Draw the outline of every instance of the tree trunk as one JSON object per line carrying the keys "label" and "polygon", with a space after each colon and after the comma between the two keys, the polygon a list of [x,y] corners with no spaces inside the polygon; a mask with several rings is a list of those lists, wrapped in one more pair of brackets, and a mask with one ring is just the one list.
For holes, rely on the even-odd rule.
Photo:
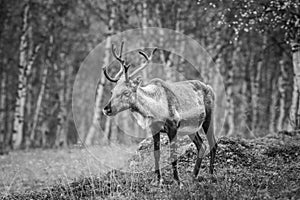
{"label": "tree trunk", "polygon": [[[168,81],[172,81],[174,76],[172,69],[171,69],[173,62],[172,63],[173,57],[173,53],[164,51],[163,50],[160,54],[160,58],[161,60],[164,64],[165,79]],[[163,35],[161,36],[161,40],[160,42],[162,46],[166,46],[167,45],[162,43],[166,41],[164,41],[164,37]],[[163,34],[164,34],[163,30],[161,30],[161,34]]]}
{"label": "tree trunk", "polygon": [[69,128],[71,116],[71,107],[67,105],[71,105],[72,101],[72,79],[71,74],[73,74],[73,68],[69,67],[67,69],[68,71],[66,81],[67,81],[65,89],[66,90],[65,95],[65,105],[64,103],[65,109],[65,120],[63,124],[63,133],[60,138],[60,144],[63,144],[65,147],[68,143],[68,138]]}
{"label": "tree trunk", "polygon": [[4,64],[1,68],[0,75],[0,112],[0,149],[0,155],[4,153],[6,148],[5,139],[6,130],[5,129],[5,122],[4,124],[5,118],[5,96],[7,95],[6,92],[6,73],[4,67],[5,66]]}
{"label": "tree trunk", "polygon": [[60,81],[61,85],[59,93],[59,102],[60,107],[58,115],[58,123],[55,141],[55,146],[57,147],[66,146],[67,143],[66,138],[67,133],[65,129],[67,118],[66,91],[67,86],[66,83],[66,69],[62,67],[60,67]]}
{"label": "tree trunk", "polygon": [[300,129],[300,111],[299,107],[300,89],[300,40],[299,42],[300,39],[296,39],[292,41],[291,40],[291,44],[293,56],[292,55],[293,61],[294,76],[293,89],[293,93],[292,104],[290,110],[290,116],[292,124],[294,130],[296,130]]}
{"label": "tree trunk", "polygon": [[[24,115],[26,116],[24,119],[24,129],[23,127],[24,135],[24,141],[25,147],[27,150],[30,146],[30,134],[30,130],[32,126],[32,118],[33,120],[32,113],[32,105],[34,104],[33,99],[33,92],[32,81],[30,78],[29,74],[25,76],[27,77],[27,82],[26,86],[27,88],[26,101],[26,106]],[[34,53],[34,49],[33,34],[32,27],[31,24],[28,28],[28,56],[29,58],[33,58]],[[28,60],[28,64],[27,68],[29,73],[32,73],[32,64],[30,65],[29,63],[32,59],[29,62]],[[29,19],[33,18],[32,17],[30,13],[29,14]],[[37,47],[39,48],[39,44]]]}
{"label": "tree trunk", "polygon": [[277,82],[276,80],[272,80],[272,93],[270,109],[269,126],[269,130],[271,133],[275,133],[276,115],[276,109],[278,97],[278,93],[277,86],[278,88]]}
{"label": "tree trunk", "polygon": [[251,92],[252,98],[251,96],[252,106],[252,120],[251,127],[252,131],[255,131],[259,125],[259,120],[258,122],[259,116],[259,99],[260,87],[259,83],[260,83],[262,69],[263,61],[263,54],[267,44],[267,35],[264,35],[263,38],[263,42],[259,60],[257,64],[256,72],[254,75],[254,76],[251,81]]}
{"label": "tree trunk", "polygon": [[[4,69],[3,70],[4,66],[2,66],[0,73],[0,81],[1,79],[0,86],[0,121],[3,122],[4,122],[5,118],[5,96],[7,95],[6,92],[6,73]],[[1,123],[0,126],[0,134],[5,130],[4,123]]]}
{"label": "tree trunk", "polygon": [[14,116],[13,133],[13,147],[15,148],[19,148],[22,142],[23,137],[24,115],[25,110],[26,92],[26,84],[27,80],[26,76],[27,58],[26,60],[27,55],[26,51],[28,46],[27,36],[28,26],[28,17],[29,9],[30,7],[28,1],[24,7],[23,16],[22,33],[20,41],[19,52],[19,64],[18,68],[19,72],[18,77],[18,86],[16,100]]}
{"label": "tree trunk", "polygon": [[47,145],[47,131],[49,134],[49,120],[45,120],[41,125],[40,130],[41,135],[40,140],[41,140],[40,142],[42,147],[46,147]]}
{"label": "tree trunk", "polygon": [[[28,82],[28,78],[31,73],[33,64],[34,64],[35,60],[40,49],[40,44],[37,45],[34,50],[31,48],[35,47],[31,44],[28,51],[28,41],[30,38],[32,41],[32,36],[28,39],[28,34],[31,34],[32,28],[29,24],[28,20],[29,10],[29,6],[28,2],[25,6],[21,39],[19,50],[20,50],[19,64],[18,87],[14,117],[13,134],[14,148],[19,148],[22,142],[24,134],[24,120],[26,101],[27,93],[28,85],[27,87]],[[27,53],[27,51],[30,52],[31,53]]]}
{"label": "tree trunk", "polygon": [[[101,107],[101,103],[103,96],[104,87],[106,80],[104,73],[101,70],[100,81],[97,87],[95,105],[95,109],[93,115],[92,123],[89,129],[85,142],[86,145],[91,145],[95,136],[100,128],[96,127],[100,127]],[[111,36],[114,32],[114,26],[116,14],[115,8],[114,6],[110,7],[111,11],[110,18],[108,24],[108,29],[107,31],[108,35],[106,41],[106,45],[105,56],[103,66],[108,66],[109,64],[110,53],[111,45]]]}
{"label": "tree trunk", "polygon": [[233,77],[232,68],[228,73],[227,87],[226,91],[227,97],[227,116],[226,115],[227,123],[228,127],[227,136],[233,136],[234,134],[234,107],[232,95],[233,94],[232,85]]}
{"label": "tree trunk", "polygon": [[[104,73],[101,71],[100,81],[97,88],[96,94],[95,105],[95,109],[93,115],[92,123],[89,129],[87,136],[85,140],[85,144],[88,145],[92,145],[95,137],[100,129],[101,109],[101,104],[103,96],[104,88],[104,87],[106,80]],[[109,63],[110,49],[111,43],[110,37],[107,38],[106,49],[106,53],[104,61],[104,65],[106,65],[106,67]],[[104,138],[104,140],[105,140],[109,138]]]}
{"label": "tree trunk", "polygon": [[287,81],[286,81],[288,77],[287,73],[285,69],[285,65],[284,60],[281,60],[280,63],[280,75],[278,81],[279,99],[279,115],[277,123],[277,131],[280,131],[284,129],[284,124],[285,116],[285,110],[286,106],[285,105],[286,99],[286,95],[285,90],[286,92],[285,86],[286,88]]}
{"label": "tree trunk", "polygon": [[48,67],[47,63],[44,67],[44,71],[43,69],[41,88],[38,97],[34,114],[33,120],[33,124],[31,130],[30,137],[31,145],[34,141],[35,137],[35,133],[39,118],[40,108],[41,110],[42,100],[44,95],[46,84],[47,77],[48,73]]}
{"label": "tree trunk", "polygon": [[4,124],[5,135],[4,136],[4,143],[6,147],[6,149],[10,150],[12,147],[12,133],[13,135],[12,126],[14,124],[10,122],[13,121],[13,117],[14,117],[9,108],[10,96],[9,94],[10,88],[9,86],[12,80],[13,79],[10,79],[9,73],[6,73],[6,80],[5,89],[6,93],[5,98],[5,103],[4,116],[5,120],[1,122]]}
{"label": "tree trunk", "polygon": [[249,129],[248,122],[249,122],[248,118],[249,118],[248,114],[249,106],[248,104],[250,96],[249,93],[250,89],[249,88],[250,80],[250,76],[249,78],[250,71],[253,66],[254,54],[251,49],[250,51],[249,56],[249,61],[247,61],[247,65],[246,63],[243,70],[243,81],[241,87],[241,106],[240,110],[241,112],[240,114],[241,116],[240,132],[245,134],[243,136],[250,139],[255,138],[255,136],[251,130]]}
{"label": "tree trunk", "polygon": [[237,41],[234,42],[232,58],[231,59],[231,64],[229,61],[229,67],[227,70],[228,78],[226,82],[227,82],[226,92],[227,96],[227,118],[226,116],[228,128],[227,136],[233,136],[235,131],[235,127],[234,116],[235,116],[234,109],[234,98],[233,94],[234,94],[233,90],[234,72],[237,66],[237,62],[239,59],[240,45]]}
{"label": "tree trunk", "polygon": [[258,123],[258,117],[259,111],[258,113],[259,106],[258,102],[259,98],[259,84],[261,76],[261,72],[263,61],[261,60],[259,60],[257,64],[256,73],[254,77],[251,82],[252,82],[252,98],[251,96],[252,104],[252,120],[251,127],[252,131],[255,131],[257,127]]}
{"label": "tree trunk", "polygon": [[[163,51],[162,53],[161,51],[160,58],[163,63],[164,63],[165,79],[168,81],[174,81],[175,74],[173,72],[173,68],[172,70],[173,64],[173,60],[174,54],[171,52],[167,52]],[[162,30],[161,29],[160,34],[162,34],[160,43],[162,47],[167,47],[167,44],[164,44],[164,42],[167,42],[163,39],[165,38],[163,34],[164,34],[164,31]],[[156,8],[156,12],[158,16],[161,16],[160,12],[158,5]],[[163,28],[163,25],[160,18],[158,20],[159,27]],[[180,29],[179,25],[179,22],[176,22],[176,28]],[[176,41],[174,41],[176,44],[178,38],[172,38]],[[175,43],[174,47],[176,45]],[[175,30],[178,31],[180,30]]]}

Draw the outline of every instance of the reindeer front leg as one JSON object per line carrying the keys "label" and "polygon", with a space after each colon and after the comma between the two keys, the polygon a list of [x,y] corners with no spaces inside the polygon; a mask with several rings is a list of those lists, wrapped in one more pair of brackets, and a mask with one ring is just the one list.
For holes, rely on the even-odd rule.
{"label": "reindeer front leg", "polygon": [[155,172],[157,176],[158,185],[160,185],[162,181],[161,176],[159,163],[160,159],[160,132],[157,133],[153,135],[154,143],[154,151],[155,167]]}
{"label": "reindeer front leg", "polygon": [[155,168],[155,172],[157,176],[157,179],[155,185],[161,186],[160,185],[162,184],[162,180],[161,176],[159,163],[160,159],[160,138],[161,124],[157,123],[153,123],[151,126],[152,135],[154,142],[154,152]]}
{"label": "reindeer front leg", "polygon": [[173,169],[173,175],[174,179],[179,183],[177,184],[180,184],[179,175],[178,177],[177,162],[177,136],[176,136],[172,139],[174,140],[170,140],[170,156]]}

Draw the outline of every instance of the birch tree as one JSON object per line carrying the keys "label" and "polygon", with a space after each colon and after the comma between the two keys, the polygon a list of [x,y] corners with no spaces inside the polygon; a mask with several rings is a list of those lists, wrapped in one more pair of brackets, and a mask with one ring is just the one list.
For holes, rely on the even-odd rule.
{"label": "birch tree", "polygon": [[275,130],[276,118],[276,109],[278,97],[278,93],[277,86],[278,86],[277,81],[272,80],[272,91],[271,102],[270,109],[269,113],[270,111],[269,130],[272,133],[274,133],[276,129]]}
{"label": "birch tree", "polygon": [[240,50],[240,47],[237,41],[235,41],[233,45],[234,50],[233,51],[231,61],[227,61],[227,69],[226,67],[227,74],[226,81],[226,86],[227,104],[226,108],[227,112],[226,119],[228,128],[227,135],[228,136],[232,136],[234,135],[235,125],[234,119],[235,115],[234,110],[234,94],[233,90],[234,76],[234,70],[235,70],[237,66],[238,54]]}
{"label": "birch tree", "polygon": [[68,142],[68,136],[70,115],[71,115],[70,109],[71,97],[71,87],[72,89],[71,83],[72,77],[71,79],[72,72],[72,68],[70,67],[66,67],[64,68],[60,68],[60,75],[61,89],[59,93],[59,107],[58,119],[59,123],[58,124],[56,137],[55,141],[55,145],[56,147],[63,146],[67,146]]}
{"label": "birch tree", "polygon": [[284,128],[284,124],[286,116],[286,112],[285,114],[286,108],[286,88],[288,75],[286,70],[285,67],[285,61],[281,59],[279,64],[280,66],[280,74],[278,80],[279,101],[279,114],[277,124],[277,130],[280,131]]}
{"label": "birch tree", "polygon": [[[38,124],[39,116],[41,108],[42,102],[43,97],[44,95],[46,84],[46,82],[48,74],[48,68],[50,67],[48,64],[48,62],[45,63],[44,68],[42,74],[42,78],[40,91],[38,95],[37,101],[33,118],[33,121],[30,134],[30,138],[31,144],[34,142],[36,129]],[[50,46],[51,49],[53,44],[53,37],[51,34],[49,41],[50,40],[49,44]],[[46,59],[50,59],[48,57],[50,53],[49,52]]]}
{"label": "birch tree", "polygon": [[5,142],[4,137],[5,139],[5,124],[3,123],[5,119],[5,96],[7,95],[6,92],[6,74],[4,68],[5,67],[1,67],[0,72],[0,107],[0,142],[1,146],[0,150],[0,154],[4,149],[6,145]]}
{"label": "birch tree", "polygon": [[48,73],[48,65],[45,65],[43,70],[42,77],[41,86],[40,91],[38,96],[35,110],[33,120],[33,124],[31,129],[30,138],[31,142],[34,142],[36,129],[38,124],[39,116],[39,115],[41,108],[43,98],[45,90],[47,77]]}
{"label": "birch tree", "polygon": [[26,102],[27,90],[27,81],[28,77],[31,72],[32,65],[33,65],[41,45],[37,45],[34,50],[32,55],[28,60],[28,30],[30,30],[30,26],[28,18],[29,14],[30,6],[29,2],[27,1],[24,7],[23,15],[22,32],[20,40],[19,53],[18,80],[18,85],[16,101],[14,116],[13,133],[13,139],[14,145],[13,143],[14,148],[19,148],[22,142],[23,138],[24,118]]}
{"label": "birch tree", "polygon": [[66,133],[64,128],[66,124],[67,111],[66,104],[66,72],[64,67],[60,66],[58,69],[60,74],[59,77],[60,86],[59,96],[59,107],[58,120],[58,124],[56,134],[56,146],[65,146],[67,142],[66,143],[66,139],[64,136],[68,133]]}
{"label": "birch tree", "polygon": [[[5,112],[5,96],[7,95],[6,92],[6,78],[5,63],[2,64],[5,64],[1,66],[0,75],[0,106],[0,121],[3,122],[4,122]],[[0,131],[4,130],[4,123],[1,123],[0,126]]]}
{"label": "birch tree", "polygon": [[5,107],[6,101],[6,97],[8,94],[6,90],[7,80],[7,59],[4,55],[4,42],[5,38],[3,37],[6,25],[7,25],[7,15],[11,14],[7,11],[5,4],[2,8],[5,14],[4,16],[1,12],[2,16],[0,20],[0,58],[1,56],[0,63],[0,111],[0,145],[0,154],[4,153],[4,149],[8,147],[5,140],[5,136],[9,134],[6,133],[5,120],[6,111]]}
{"label": "birch tree", "polygon": [[[291,43],[293,58],[293,64],[294,74],[293,81],[294,85],[293,86],[293,94],[292,105],[290,110],[291,120],[292,124],[294,125],[293,128],[297,130],[300,129],[300,29],[299,31],[300,28],[298,28],[295,38],[292,41],[291,39]],[[298,21],[300,20],[299,18]]]}
{"label": "birch tree", "polygon": [[29,3],[27,2],[24,8],[23,12],[23,16],[22,33],[20,40],[19,55],[19,64],[18,68],[19,72],[18,77],[18,87],[16,100],[15,111],[13,130],[13,136],[14,148],[19,148],[21,144],[23,136],[24,115],[26,92],[25,70],[27,65],[26,56],[26,52],[28,44],[27,37],[28,23]]}

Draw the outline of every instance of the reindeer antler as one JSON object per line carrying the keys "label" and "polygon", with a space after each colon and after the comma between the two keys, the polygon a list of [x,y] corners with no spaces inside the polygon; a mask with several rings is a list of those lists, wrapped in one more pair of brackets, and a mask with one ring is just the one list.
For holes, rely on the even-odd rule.
{"label": "reindeer antler", "polygon": [[134,76],[135,75],[140,71],[144,69],[144,68],[148,66],[148,65],[152,60],[153,56],[157,49],[156,47],[151,53],[149,57],[145,52],[141,51],[138,52],[147,60],[140,66],[142,67],[140,67],[134,71],[134,72],[130,74],[129,78]]}
{"label": "reindeer antler", "polygon": [[113,56],[119,61],[120,65],[120,69],[119,71],[114,78],[110,77],[107,72],[107,68],[105,67],[103,68],[104,72],[104,74],[108,80],[112,81],[113,82],[117,82],[120,78],[123,73],[124,73],[125,77],[125,81],[128,82],[128,73],[127,75],[128,70],[131,65],[129,63],[127,66],[125,60],[122,59],[122,54],[124,43],[124,41],[122,41],[119,55],[116,54],[116,48],[115,48],[113,43],[111,48]]}

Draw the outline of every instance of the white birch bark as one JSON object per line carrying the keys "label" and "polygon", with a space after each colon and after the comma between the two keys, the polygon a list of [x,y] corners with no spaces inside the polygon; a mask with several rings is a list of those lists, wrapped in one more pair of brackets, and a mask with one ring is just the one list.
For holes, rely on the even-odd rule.
{"label": "white birch bark", "polygon": [[[25,135],[30,132],[32,130],[30,130],[32,126],[32,107],[34,103],[33,100],[33,94],[32,80],[30,80],[30,76],[28,76],[27,84],[26,85],[27,89],[26,100],[26,109],[25,107],[26,113],[24,114],[28,117],[25,118],[24,124],[26,124],[26,128],[24,129]],[[33,35],[32,26],[29,26],[28,29],[28,57],[31,58],[33,57],[34,52],[34,48]],[[24,142],[26,149],[28,149],[30,145],[30,139],[29,134],[26,138],[26,135],[24,138]],[[32,73],[32,68],[28,63],[27,70],[28,68],[28,72]],[[30,13],[29,14],[29,18],[31,18],[32,17]]]}
{"label": "white birch bark", "polygon": [[38,97],[34,114],[32,127],[31,130],[30,135],[30,139],[31,143],[33,143],[35,138],[35,133],[39,118],[39,114],[41,109],[42,101],[44,95],[46,84],[47,77],[48,73],[48,65],[45,65],[44,68],[42,75],[42,79],[41,88]]}
{"label": "white birch bark", "polygon": [[61,68],[60,71],[60,78],[61,88],[59,92],[59,107],[60,107],[58,115],[58,123],[56,135],[55,144],[56,147],[65,146],[66,144],[66,140],[64,140],[64,139],[67,134],[64,129],[64,128],[66,121],[67,114],[66,101],[66,90],[67,86],[66,81],[66,73],[65,68]]}
{"label": "white birch bark", "polygon": [[[104,72],[101,72],[100,81],[99,85],[98,85],[96,93],[95,108],[94,112],[93,117],[92,123],[90,127],[87,135],[85,140],[85,144],[88,145],[92,145],[93,143],[93,141],[96,135],[98,130],[100,130],[101,129],[96,127],[100,127],[101,108],[101,103],[103,96],[104,85],[106,81],[106,79],[103,73]],[[103,139],[106,140],[107,138],[104,132],[104,136]],[[108,63],[108,59],[105,59],[104,64],[107,60]],[[110,41],[109,44],[108,50],[110,47]],[[111,41],[109,40],[111,39],[107,39],[107,40]],[[109,50],[107,51],[109,52]],[[108,42],[107,43],[108,45]]]}
{"label": "white birch bark", "polygon": [[285,114],[285,106],[286,98],[285,87],[286,83],[287,73],[285,69],[285,65],[284,60],[281,60],[280,63],[280,75],[278,81],[279,99],[279,115],[277,123],[277,131],[281,131],[283,129]]}
{"label": "white birch bark", "polygon": [[290,113],[291,125],[294,130],[296,130],[300,129],[300,111],[299,106],[300,98],[299,93],[300,95],[300,41],[296,39],[296,40],[291,41],[291,44],[293,55],[292,54],[293,62],[294,78],[293,87],[292,104],[290,109]]}
{"label": "white birch bark", "polygon": [[18,80],[18,85],[17,92],[15,109],[14,113],[13,134],[13,147],[15,148],[19,148],[22,142],[23,137],[24,115],[25,110],[26,90],[26,73],[27,61],[26,56],[27,58],[27,52],[26,52],[28,45],[27,37],[28,25],[28,21],[29,5],[30,4],[26,3],[23,13],[22,32],[21,39],[20,37],[19,53]]}
{"label": "white birch bark", "polygon": [[[297,23],[296,24],[294,36],[291,40],[290,38],[290,44],[292,52],[293,68],[294,73],[293,82],[292,104],[290,108],[289,119],[290,117],[289,129],[298,130],[300,129],[300,77],[300,36],[299,21],[300,23],[299,15],[295,15]],[[299,13],[299,6],[297,6],[296,8],[296,12],[294,13]],[[299,4],[299,0],[295,1],[300,5]]]}
{"label": "white birch bark", "polygon": [[[0,74],[0,78],[1,82],[0,83],[0,143],[3,149],[6,145],[4,140],[5,138],[5,122],[4,124],[5,118],[5,96],[7,95],[6,92],[6,73],[3,65],[3,67]],[[1,146],[0,148],[0,153],[1,151]]]}
{"label": "white birch bark", "polygon": [[272,134],[273,133],[275,132],[276,112],[276,108],[278,97],[277,85],[277,81],[273,81],[272,88],[272,93],[270,109],[269,126],[269,130]]}
{"label": "white birch bark", "polygon": [[68,107],[72,101],[71,102],[72,96],[72,86],[73,80],[72,76],[73,72],[73,68],[69,67],[67,71],[67,80],[66,78],[67,84],[66,88],[65,101],[65,112],[66,110],[65,117],[64,125],[63,129],[65,134],[61,135],[60,142],[64,141],[63,142],[64,145],[67,145],[68,135],[69,130],[70,120],[72,116],[72,112],[70,110],[71,107]]}

